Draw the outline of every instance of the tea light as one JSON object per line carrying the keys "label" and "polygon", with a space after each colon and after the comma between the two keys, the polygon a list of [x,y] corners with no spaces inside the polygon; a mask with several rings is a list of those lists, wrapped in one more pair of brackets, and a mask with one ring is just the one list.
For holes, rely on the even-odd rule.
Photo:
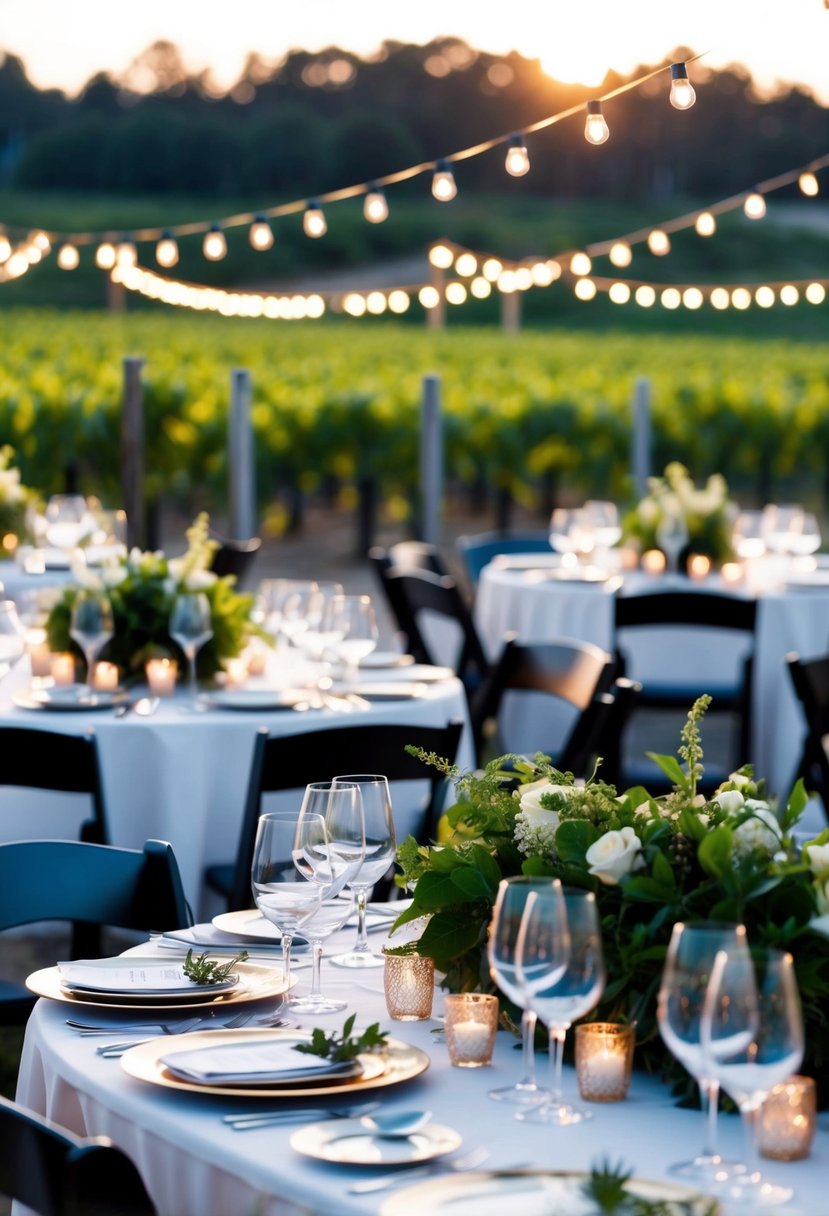
{"label": "tea light", "polygon": [[654,575],[664,573],[666,566],[666,559],[664,553],[660,550],[652,549],[644,552],[642,556],[641,563],[642,570],[646,573]]}
{"label": "tea light", "polygon": [[788,1081],[777,1086],[769,1093],[758,1113],[757,1124],[757,1137],[759,1152],[763,1157],[780,1160],[799,1160],[809,1155],[816,1128],[816,1091],[815,1082],[811,1077],[793,1076]]}
{"label": "tea light", "polygon": [[99,662],[95,664],[93,674],[92,687],[99,691],[114,691],[118,688],[119,670],[117,665],[109,662]]}
{"label": "tea light", "polygon": [[689,557],[687,566],[689,577],[695,581],[704,581],[709,575],[711,568],[711,561],[706,555],[700,554],[693,554]]}
{"label": "tea light", "polygon": [[575,1053],[577,1081],[581,1097],[587,1101],[612,1102],[624,1099],[628,1091],[632,1066],[635,1036],[633,1027],[610,1023],[591,1023],[576,1026]]}
{"label": "tea light", "polygon": [[51,675],[56,685],[70,685],[75,682],[75,658],[73,654],[68,652],[51,654]]}
{"label": "tea light", "polygon": [[423,1020],[431,1017],[434,988],[434,961],[430,958],[414,954],[396,955],[385,952],[384,987],[387,1010],[391,1018],[404,1021]]}
{"label": "tea light", "polygon": [[248,666],[245,660],[241,658],[231,658],[226,661],[224,669],[225,673],[225,683],[227,688],[238,688],[245,684],[247,680],[249,672]]}
{"label": "tea light", "polygon": [[45,641],[30,646],[28,650],[30,661],[32,677],[41,679],[52,675],[52,663],[53,655]]}
{"label": "tea light", "polygon": [[149,659],[145,665],[145,673],[149,689],[152,694],[158,696],[170,696],[174,693],[177,675],[177,666],[174,660],[167,658]]}
{"label": "tea light", "polygon": [[721,577],[724,583],[731,585],[736,585],[742,580],[743,572],[739,563],[733,562],[727,562],[722,565],[720,572]]}
{"label": "tea light", "polygon": [[444,1005],[444,1026],[451,1065],[459,1067],[475,1068],[491,1064],[498,1019],[498,999],[494,995],[473,993],[447,995]]}
{"label": "tea light", "polygon": [[264,674],[266,669],[267,657],[264,647],[250,647],[246,652],[246,662],[248,675],[253,676],[260,676]]}
{"label": "tea light", "polygon": [[619,552],[619,562],[622,569],[627,570],[632,570],[637,568],[639,561],[639,555],[637,549],[632,546],[622,546]]}

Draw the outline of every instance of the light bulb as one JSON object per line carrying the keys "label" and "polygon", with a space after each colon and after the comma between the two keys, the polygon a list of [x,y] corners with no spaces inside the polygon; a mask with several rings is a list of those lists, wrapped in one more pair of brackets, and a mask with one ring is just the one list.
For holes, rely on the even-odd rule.
{"label": "light bulb", "polygon": [[733,290],[731,294],[731,305],[741,311],[748,309],[751,305],[752,301],[752,297],[751,293],[747,288],[739,287]]}
{"label": "light bulb", "polygon": [[826,291],[823,285],[817,282],[813,282],[808,285],[805,291],[805,296],[808,302],[817,305],[823,303],[826,297]]}
{"label": "light bulb", "polygon": [[509,140],[505,163],[506,172],[511,176],[519,177],[529,173],[530,163],[523,136],[518,134],[513,134]]}
{"label": "light bulb", "polygon": [[453,250],[447,246],[442,244],[438,244],[431,247],[429,251],[429,260],[432,265],[440,269],[447,269],[453,264],[454,258]]}
{"label": "light bulb", "polygon": [[660,301],[663,307],[670,310],[674,310],[680,306],[682,299],[681,294],[678,289],[670,287],[663,290],[660,297]]}
{"label": "light bulb", "polygon": [[37,230],[29,234],[29,239],[43,255],[47,254],[51,249],[51,242],[49,237],[43,230]]}
{"label": "light bulb", "polygon": [[630,299],[631,293],[630,288],[626,283],[616,282],[610,286],[608,293],[610,300],[616,304],[626,304]]}
{"label": "light bulb", "polygon": [[252,247],[258,251],[266,251],[274,245],[274,235],[266,216],[257,213],[249,230],[249,241]]}
{"label": "light bulb", "polygon": [[477,258],[470,252],[467,251],[459,255],[455,263],[455,269],[458,274],[463,277],[470,277],[474,275],[478,269]]}
{"label": "light bulb", "polygon": [[597,100],[587,101],[586,109],[585,138],[589,143],[596,145],[604,143],[609,137],[609,129],[602,112],[601,102]]}
{"label": "light bulb", "polygon": [[699,236],[708,237],[713,235],[716,231],[716,219],[712,213],[706,211],[699,214],[695,222],[695,230]]}
{"label": "light bulb", "polygon": [[384,191],[373,184],[365,196],[363,211],[363,216],[369,223],[380,223],[388,219],[389,209]]}
{"label": "light bulb", "polygon": [[155,255],[157,263],[164,268],[170,268],[177,264],[179,257],[178,244],[170,232],[164,232],[161,237],[156,246]]}
{"label": "light bulb", "polygon": [[57,258],[57,263],[60,268],[67,271],[76,269],[79,263],[79,254],[76,246],[67,242],[62,245],[58,251]]}
{"label": "light bulb", "polygon": [[758,193],[751,193],[746,198],[744,204],[744,213],[746,217],[752,220],[757,220],[763,218],[766,214],[766,203],[764,197]]}
{"label": "light bulb", "polygon": [[455,281],[447,285],[445,294],[447,302],[453,305],[459,305],[464,303],[467,298],[467,290],[463,283]]}
{"label": "light bulb", "polygon": [[688,80],[686,64],[682,63],[673,63],[671,67],[671,86],[669,99],[672,106],[679,110],[688,110],[694,105],[696,98],[696,92]]}
{"label": "light bulb", "polygon": [[619,268],[626,268],[631,264],[633,255],[631,248],[627,243],[619,241],[613,244],[609,252],[609,258],[612,264]]}
{"label": "light bulb", "polygon": [[656,228],[652,230],[648,235],[647,242],[650,252],[656,256],[663,256],[669,253],[671,248],[670,240],[668,235],[664,230]]}
{"label": "light bulb", "polygon": [[577,280],[574,288],[574,292],[577,298],[583,301],[588,301],[593,299],[597,293],[597,289],[595,283],[590,279],[586,278],[582,278]]}
{"label": "light bulb", "polygon": [[688,309],[695,310],[701,307],[704,302],[704,296],[701,290],[695,287],[689,287],[682,293],[682,303]]}
{"label": "light bulb", "polygon": [[206,234],[203,241],[202,251],[205,258],[212,261],[217,261],[223,259],[227,252],[227,246],[225,236],[218,224],[213,224]]}
{"label": "light bulb", "polygon": [[385,311],[387,306],[387,301],[383,292],[379,291],[373,291],[368,294],[366,301],[367,311],[373,315],[379,315]]}
{"label": "light bulb", "polygon": [[780,299],[783,304],[787,306],[792,306],[798,303],[799,297],[798,289],[792,284],[787,284],[782,287],[780,291]]}
{"label": "light bulb", "polygon": [[755,300],[758,306],[765,308],[769,308],[773,306],[775,302],[775,294],[773,289],[766,284],[757,288],[755,292]]}
{"label": "light bulb", "polygon": [[457,186],[451,169],[447,160],[439,160],[436,165],[432,183],[432,194],[436,200],[444,202],[450,201],[457,196]]}
{"label": "light bulb", "polygon": [[818,180],[814,173],[810,172],[805,172],[800,175],[798,182],[799,187],[802,193],[808,197],[816,197],[819,193],[819,185]]}
{"label": "light bulb", "polygon": [[115,259],[116,263],[120,268],[131,267],[135,267],[138,259],[136,246],[131,240],[122,240],[117,246],[115,253]]}
{"label": "light bulb", "polygon": [[592,267],[592,262],[588,255],[581,251],[575,253],[571,259],[569,268],[572,274],[576,276],[584,276],[590,274]]}
{"label": "light bulb", "polygon": [[410,303],[410,298],[407,292],[401,289],[396,289],[390,292],[388,299],[388,305],[390,310],[396,314],[402,314],[408,310]]}
{"label": "light bulb", "polygon": [[114,267],[116,260],[116,253],[114,245],[110,241],[106,241],[98,246],[95,257],[96,265],[100,268],[109,270]]}
{"label": "light bulb", "polygon": [[483,275],[489,282],[496,282],[503,269],[503,265],[499,259],[493,257],[486,259],[483,265],[482,270]]}
{"label": "light bulb", "polygon": [[490,296],[492,289],[490,281],[482,276],[477,276],[472,281],[470,285],[470,291],[473,296],[478,299],[484,299]]}
{"label": "light bulb", "polygon": [[710,302],[713,307],[720,311],[728,310],[730,303],[730,298],[728,290],[722,287],[717,287],[712,290],[710,296]]}
{"label": "light bulb", "polygon": [[4,229],[0,226],[0,264],[5,263],[11,254],[12,246]]}
{"label": "light bulb", "polygon": [[655,303],[656,297],[655,289],[650,284],[642,284],[635,290],[634,297],[636,303],[642,307],[650,307]]}
{"label": "light bulb", "polygon": [[418,299],[420,303],[424,308],[429,309],[435,308],[440,302],[440,294],[435,287],[429,285],[421,287],[418,293]]}
{"label": "light bulb", "polygon": [[323,212],[316,200],[310,200],[303,215],[303,228],[305,235],[311,238],[319,238],[325,235],[327,231],[327,222]]}

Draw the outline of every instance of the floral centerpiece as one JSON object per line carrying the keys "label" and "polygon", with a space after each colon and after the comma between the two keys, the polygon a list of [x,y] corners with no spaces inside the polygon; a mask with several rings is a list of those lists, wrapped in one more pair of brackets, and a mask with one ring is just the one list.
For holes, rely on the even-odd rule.
{"label": "floral centerpiece", "polygon": [[595,891],[602,921],[608,981],[595,1018],[637,1023],[637,1059],[651,1070],[668,1070],[687,1081],[660,1041],[656,1023],[656,995],[673,923],[711,919],[745,923],[751,942],[785,948],[794,955],[807,1026],[806,1070],[819,1077],[829,1055],[829,829],[801,846],[793,831],[809,799],[799,780],[784,806],[774,806],[747,765],[738,770],[706,801],[696,788],[703,770],[699,725],[711,698],[702,697],[691,708],[678,756],[652,756],[674,784],[671,793],[654,798],[641,786],[622,792],[596,778],[577,786],[571,774],[558,772],[542,754],[529,761],[512,755],[494,760],[480,773],[462,775],[433,755],[417,755],[457,779],[458,802],[446,812],[439,843],[425,848],[410,838],[399,847],[400,882],[413,896],[412,904],[396,923],[429,917],[417,948],[434,959],[450,990],[493,990],[484,955],[487,931],[499,880],[517,874],[557,876],[565,884]]}
{"label": "floral centerpiece", "polygon": [[733,557],[731,537],[738,507],[728,498],[728,488],[725,478],[719,474],[710,475],[704,487],[698,488],[684,466],[678,462],[671,462],[666,466],[663,476],[648,478],[649,491],[623,519],[623,539],[638,545],[642,551],[662,547],[661,536],[663,527],[676,521],[687,535],[686,550],[708,556],[719,564]]}
{"label": "floral centerpiece", "polygon": [[9,445],[0,447],[0,559],[11,556],[20,541],[30,540],[29,519],[39,500],[36,492],[22,484],[20,469],[13,465],[14,451]]}
{"label": "floral centerpiece", "polygon": [[209,569],[218,543],[208,538],[208,516],[202,512],[187,531],[188,549],[182,557],[168,559],[163,552],[135,550],[107,561],[97,570],[81,565],[74,568],[75,582],[66,586],[50,613],[47,628],[50,648],[62,651],[71,649],[70,624],[73,603],[81,587],[91,587],[105,592],[111,601],[115,633],[102,651],[102,657],[116,664],[127,677],[142,674],[146,659],[159,656],[183,657],[176,643],[169,637],[168,624],[175,596],[190,592],[203,592],[210,604],[212,636],[198,653],[198,673],[201,679],[210,679],[221,669],[223,661],[239,654],[254,634],[269,640],[250,619],[255,597],[236,592],[234,576],[219,577]]}

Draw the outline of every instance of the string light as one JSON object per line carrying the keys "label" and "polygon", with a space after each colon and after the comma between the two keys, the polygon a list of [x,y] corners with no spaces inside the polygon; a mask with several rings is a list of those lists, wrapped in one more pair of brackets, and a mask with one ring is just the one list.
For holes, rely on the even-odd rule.
{"label": "string light", "polygon": [[592,263],[590,257],[585,253],[580,251],[574,254],[571,259],[569,267],[570,271],[573,275],[581,277],[590,274],[592,267]]}
{"label": "string light", "polygon": [[482,267],[482,274],[488,281],[493,282],[497,281],[503,269],[503,264],[498,258],[490,257],[485,260]]}
{"label": "string light", "polygon": [[611,285],[608,294],[611,301],[616,304],[625,304],[630,300],[631,294],[630,288],[626,283],[620,282],[616,282]]}
{"label": "string light", "polygon": [[374,224],[383,222],[388,218],[389,212],[388,204],[384,191],[373,183],[366,194],[363,207],[363,216],[369,222]]}
{"label": "string light", "polygon": [[477,299],[483,299],[487,298],[491,295],[492,289],[491,282],[486,278],[482,276],[477,276],[472,281],[470,285],[470,293]]}
{"label": "string light", "polygon": [[808,302],[815,305],[823,303],[826,298],[826,289],[822,284],[814,282],[809,284],[805,291],[805,296]]}
{"label": "string light", "polygon": [[711,291],[710,298],[710,302],[715,309],[722,311],[727,310],[730,305],[730,298],[728,290],[719,286]]}
{"label": "string light", "polygon": [[60,268],[67,271],[75,270],[78,267],[80,259],[77,247],[68,242],[60,246],[57,255],[57,263]]}
{"label": "string light", "polygon": [[617,241],[611,247],[609,251],[609,258],[612,264],[618,268],[626,268],[631,264],[633,257],[632,248],[624,241]]}
{"label": "string light", "polygon": [[39,251],[43,255],[49,254],[51,248],[51,242],[47,233],[41,230],[35,230],[29,235],[29,240]]}
{"label": "string light", "polygon": [[503,269],[498,276],[497,283],[498,290],[503,294],[513,294],[516,290],[515,272],[510,269]]}
{"label": "string light", "polygon": [[324,236],[327,231],[327,222],[323,212],[317,200],[309,200],[303,215],[303,231],[307,237],[315,239]]}
{"label": "string light", "polygon": [[595,284],[590,278],[582,278],[577,280],[574,288],[574,292],[578,299],[584,301],[588,301],[594,298],[598,292]]}
{"label": "string light", "polygon": [[420,303],[425,309],[430,310],[436,307],[440,301],[440,294],[434,286],[426,285],[419,290],[418,295],[418,299]]}
{"label": "string light", "polygon": [[0,265],[6,262],[10,256],[12,251],[12,246],[4,229],[0,226]]}
{"label": "string light", "polygon": [[792,306],[798,303],[799,297],[798,289],[793,284],[785,284],[780,291],[780,299],[783,304],[787,306]]}
{"label": "string light", "polygon": [[696,233],[703,237],[709,237],[715,234],[717,226],[715,217],[710,211],[703,211],[697,217],[694,225]]}
{"label": "string light", "polygon": [[762,219],[766,214],[766,203],[762,194],[755,192],[748,195],[744,202],[743,208],[745,216],[749,219],[754,220]]}
{"label": "string light", "polygon": [[585,139],[593,145],[599,145],[605,142],[609,137],[610,132],[602,111],[602,103],[598,100],[592,100],[587,102],[586,108]]}
{"label": "string light", "polygon": [[401,289],[396,289],[389,292],[388,303],[389,309],[394,313],[399,315],[406,312],[409,308],[410,304],[410,298],[408,293]]}
{"label": "string light", "polygon": [[202,251],[205,258],[211,261],[217,261],[223,259],[227,253],[227,245],[225,236],[219,224],[213,224],[205,235],[202,247]]}
{"label": "string light", "polygon": [[807,171],[801,174],[798,179],[798,184],[799,188],[804,195],[808,197],[816,197],[819,193],[819,185],[818,180],[815,174]]}
{"label": "string light", "polygon": [[387,303],[385,294],[380,291],[371,291],[366,298],[366,303],[367,311],[373,315],[379,315],[386,311]]}
{"label": "string light", "polygon": [[699,309],[704,302],[704,296],[701,290],[696,287],[688,287],[682,294],[682,302],[685,307],[693,311]]}
{"label": "string light", "polygon": [[463,277],[469,277],[474,276],[478,268],[478,261],[474,254],[468,251],[459,255],[455,261],[455,269],[458,274]]}
{"label": "string light", "polygon": [[667,233],[663,229],[655,228],[648,234],[647,243],[650,252],[656,256],[665,256],[670,252],[671,246],[670,239]]}
{"label": "string light", "polygon": [[132,267],[137,265],[137,250],[135,244],[127,239],[123,239],[117,246],[115,252],[116,262],[116,266]]}
{"label": "string light", "polygon": [[447,269],[452,266],[455,256],[451,248],[443,244],[431,246],[428,256],[430,263],[435,267],[439,269]]}
{"label": "string light", "polygon": [[671,86],[669,98],[671,105],[678,110],[684,111],[689,109],[694,105],[696,98],[696,93],[688,78],[686,63],[673,63],[670,70],[671,78]]}
{"label": "string light", "polygon": [[738,287],[733,290],[731,294],[731,300],[732,306],[742,311],[747,310],[750,306],[752,302],[752,296],[750,291],[743,287]]}
{"label": "string light", "polygon": [[534,286],[545,287],[551,285],[554,280],[560,276],[560,268],[556,262],[538,262],[533,265],[531,269],[531,275]]}
{"label": "string light", "polygon": [[662,291],[660,298],[660,302],[665,309],[674,310],[680,307],[682,299],[681,294],[677,288],[669,287]]}
{"label": "string light", "polygon": [[513,177],[520,177],[526,175],[531,167],[524,138],[521,134],[512,134],[509,140],[505,163],[506,172]]}
{"label": "string light", "polygon": [[636,288],[634,295],[635,302],[642,307],[650,307],[656,302],[656,292],[652,286],[644,284]]}
{"label": "string light", "polygon": [[445,295],[447,302],[453,305],[461,305],[467,300],[467,290],[464,284],[456,281],[447,284]]}
{"label": "string light", "polygon": [[453,200],[457,194],[457,187],[452,170],[447,160],[438,160],[436,164],[431,187],[434,198],[439,201],[446,202]]}
{"label": "string light", "polygon": [[115,266],[116,258],[116,253],[114,245],[109,241],[105,241],[98,246],[95,257],[96,264],[100,269],[110,270]]}
{"label": "string light", "polygon": [[254,249],[261,252],[270,249],[274,244],[274,233],[267,219],[263,214],[259,213],[255,217],[249,231],[249,242]]}
{"label": "string light", "polygon": [[767,309],[774,305],[776,297],[772,288],[766,285],[762,285],[756,289],[754,297],[757,305],[762,308]]}
{"label": "string light", "polygon": [[170,268],[176,265],[179,260],[179,251],[177,242],[169,230],[162,235],[156,246],[155,253],[156,260],[159,265],[165,268]]}

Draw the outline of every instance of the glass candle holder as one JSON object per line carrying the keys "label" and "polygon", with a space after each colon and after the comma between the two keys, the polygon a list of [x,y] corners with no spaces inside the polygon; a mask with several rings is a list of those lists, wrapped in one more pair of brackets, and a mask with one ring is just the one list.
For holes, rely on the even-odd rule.
{"label": "glass candle holder", "polygon": [[475,1068],[491,1064],[497,1029],[499,1005],[497,996],[474,993],[448,995],[444,1000],[444,1027],[451,1065],[459,1067]]}
{"label": "glass candle holder", "polygon": [[51,674],[55,685],[69,685],[75,682],[75,657],[71,652],[52,653],[51,660]]}
{"label": "glass candle holder", "polygon": [[415,954],[397,955],[386,953],[384,968],[384,990],[388,1014],[392,1019],[404,1021],[423,1020],[431,1017],[434,988],[434,959]]}
{"label": "glass candle holder", "polygon": [[803,1159],[809,1155],[816,1128],[816,1082],[810,1077],[797,1075],[772,1089],[758,1112],[757,1127],[757,1138],[759,1153],[766,1158],[787,1161]]}
{"label": "glass candle holder", "polygon": [[578,1087],[582,1100],[598,1102],[613,1102],[623,1100],[627,1095],[630,1083],[635,1039],[634,1026],[597,1022],[578,1025],[575,1032],[575,1062]]}
{"label": "glass candle holder", "polygon": [[177,674],[177,665],[174,660],[166,658],[150,659],[145,663],[145,673],[149,689],[152,694],[161,697],[172,696],[175,690]]}
{"label": "glass candle holder", "polygon": [[109,662],[97,662],[94,667],[92,683],[93,688],[99,691],[116,691],[118,687],[119,671],[117,665]]}

